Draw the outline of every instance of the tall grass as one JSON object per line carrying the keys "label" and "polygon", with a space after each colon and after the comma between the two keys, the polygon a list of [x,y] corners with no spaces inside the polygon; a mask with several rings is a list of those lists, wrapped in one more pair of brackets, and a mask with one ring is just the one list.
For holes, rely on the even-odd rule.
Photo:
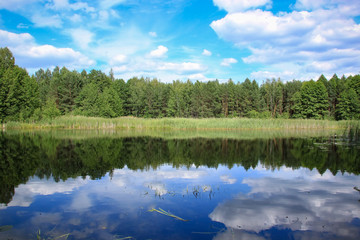
{"label": "tall grass", "polygon": [[204,129],[195,130],[187,129],[182,130],[172,129],[105,129],[28,129],[10,129],[6,131],[8,135],[26,134],[29,135],[40,135],[60,139],[74,139],[105,138],[116,138],[139,137],[147,137],[167,139],[184,139],[203,138],[214,139],[218,138],[223,139],[251,140],[256,139],[269,139],[278,138],[301,137],[319,137],[339,135],[339,136],[343,134],[345,130],[337,129],[279,129],[242,129],[228,130],[210,129],[212,130]]}
{"label": "tall grass", "polygon": [[315,130],[322,129],[326,130],[331,129],[346,129],[353,125],[359,125],[359,121],[341,121],[319,120],[287,119],[259,119],[237,118],[216,118],[198,119],[176,118],[147,119],[143,118],[128,117],[114,118],[115,119],[93,117],[73,116],[63,116],[52,120],[45,120],[38,122],[30,123],[10,122],[4,125],[2,129],[51,129],[55,128],[68,129],[119,129],[158,130],[217,130],[254,130],[258,129],[281,130]]}

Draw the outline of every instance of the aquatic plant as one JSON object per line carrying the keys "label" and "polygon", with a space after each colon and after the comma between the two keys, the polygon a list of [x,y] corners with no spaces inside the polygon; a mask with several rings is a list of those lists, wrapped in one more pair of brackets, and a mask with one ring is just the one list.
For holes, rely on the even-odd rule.
{"label": "aquatic plant", "polygon": [[61,235],[62,236],[54,237],[43,237],[41,234],[41,230],[39,229],[36,236],[37,238],[37,240],[52,240],[65,239],[65,240],[69,237],[70,233]]}
{"label": "aquatic plant", "polygon": [[169,212],[167,212],[164,210],[160,208],[158,209],[160,210],[153,208],[147,211],[152,212],[157,212],[164,215],[174,218],[178,220],[186,222],[190,220],[186,220],[173,214]]}
{"label": "aquatic plant", "polygon": [[13,226],[9,225],[2,225],[4,226],[0,226],[0,232],[4,232],[12,229]]}

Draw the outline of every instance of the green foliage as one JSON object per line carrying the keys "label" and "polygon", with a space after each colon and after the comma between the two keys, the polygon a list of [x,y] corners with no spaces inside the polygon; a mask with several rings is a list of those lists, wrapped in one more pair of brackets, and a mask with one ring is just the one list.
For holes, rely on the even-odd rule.
{"label": "green foliage", "polygon": [[[217,118],[221,117],[276,118],[329,119],[360,119],[358,103],[360,99],[360,75],[338,78],[335,73],[329,81],[322,74],[316,83],[312,80],[303,82],[294,80],[290,82],[283,83],[280,79],[269,79],[259,86],[255,80],[251,81],[247,79],[243,82],[234,83],[232,79],[220,84],[218,80],[205,82],[177,81],[170,83],[163,83],[156,79],[133,77],[126,82],[121,79],[116,79],[111,70],[109,76],[98,70],[92,70],[88,74],[84,69],[81,73],[63,68],[55,67],[52,71],[40,69],[31,78],[24,69],[15,65],[15,60],[9,48],[0,48],[0,122],[15,121],[33,121],[43,118],[52,118],[61,115],[81,115],[93,117],[100,117],[113,118],[121,116],[131,116],[149,118],[173,117],[182,118]],[[41,108],[45,113],[40,113]]]}
{"label": "green foliage", "polygon": [[360,117],[360,102],[359,97],[355,91],[354,89],[348,89],[350,90],[343,91],[340,95],[338,106],[336,110],[336,116],[338,120],[342,120],[359,119]]}
{"label": "green foliage", "polygon": [[0,79],[2,78],[4,73],[9,69],[13,68],[15,65],[15,59],[13,56],[13,55],[10,50],[6,47],[4,48],[0,48]]}
{"label": "green foliage", "polygon": [[247,115],[248,118],[260,118],[260,116],[259,112],[256,111],[256,110],[252,110],[248,112]]}
{"label": "green foliage", "polygon": [[301,115],[303,118],[324,119],[327,112],[328,106],[328,100],[326,88],[320,80],[316,82],[312,80],[308,82],[305,82],[302,86],[300,91],[301,99]]}
{"label": "green foliage", "polygon": [[61,111],[57,108],[56,104],[55,99],[47,99],[46,105],[44,107],[42,113],[42,118],[49,119],[53,119],[61,115]]}
{"label": "green foliage", "polygon": [[268,80],[262,85],[261,90],[264,99],[266,104],[266,110],[271,112],[272,117],[274,117],[278,114],[282,114],[283,110],[283,92],[284,86],[280,79],[277,80],[273,79],[272,80]]}

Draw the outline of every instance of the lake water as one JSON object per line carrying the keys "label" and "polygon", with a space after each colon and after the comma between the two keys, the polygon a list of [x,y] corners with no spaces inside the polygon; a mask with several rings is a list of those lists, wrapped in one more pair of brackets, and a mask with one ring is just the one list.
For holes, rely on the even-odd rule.
{"label": "lake water", "polygon": [[316,137],[268,137],[250,137],[234,139],[221,138],[181,138],[141,136],[141,134],[127,135],[89,133],[83,134],[60,132],[16,133],[0,133],[0,239],[200,239],[360,239],[360,192],[353,188],[360,187],[360,144],[332,136]]}

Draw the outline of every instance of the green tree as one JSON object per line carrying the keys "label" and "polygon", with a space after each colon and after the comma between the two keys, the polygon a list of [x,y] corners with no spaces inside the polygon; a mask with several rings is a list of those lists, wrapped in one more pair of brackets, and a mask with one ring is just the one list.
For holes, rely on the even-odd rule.
{"label": "green tree", "polygon": [[350,89],[343,91],[340,95],[339,102],[337,106],[336,113],[336,119],[339,120],[359,119],[360,115],[360,104],[359,97],[355,91],[354,89]]}
{"label": "green tree", "polygon": [[57,108],[56,101],[54,98],[48,98],[46,102],[45,106],[43,106],[42,117],[46,119],[53,119],[61,115],[61,111]]}
{"label": "green tree", "polygon": [[284,86],[280,79],[276,80],[276,79],[269,80],[269,79],[261,86],[262,90],[263,97],[265,101],[266,105],[266,110],[271,112],[272,117],[276,117],[278,113],[279,114],[282,114],[283,110],[283,92]]}
{"label": "green tree", "polygon": [[70,71],[64,67],[60,70],[60,74],[58,79],[59,81],[57,84],[58,105],[59,109],[63,114],[67,113],[72,112],[75,106],[75,100],[76,98],[79,94],[83,86],[83,82],[81,76],[78,72],[74,71]]}
{"label": "green tree", "polygon": [[[298,110],[299,105],[300,95],[300,90],[302,85],[301,81],[300,81],[295,80],[287,82],[284,86],[284,92],[283,97],[284,101],[283,102],[283,106],[284,112],[288,113],[290,118],[294,117],[295,112],[299,112],[299,108]],[[298,93],[296,97],[295,94]],[[297,106],[294,105],[297,104]]]}
{"label": "green tree", "polygon": [[312,80],[303,84],[300,91],[301,97],[301,109],[302,107],[301,114],[304,119],[305,118],[324,119],[328,109],[328,96],[325,85],[320,81],[316,82]]}
{"label": "green tree", "polygon": [[129,94],[127,108],[128,106],[128,112],[132,115],[137,117],[141,117],[144,116],[146,104],[146,99],[145,101],[146,95],[146,86],[145,79],[143,78],[139,78],[135,77],[133,78],[132,78],[127,81],[128,91],[128,96]]}
{"label": "green tree", "polygon": [[42,107],[43,106],[46,104],[47,99],[49,95],[50,89],[50,85],[52,78],[52,74],[50,70],[48,68],[45,72],[43,69],[39,69],[35,74],[33,77],[35,78],[39,88],[39,95]]}

